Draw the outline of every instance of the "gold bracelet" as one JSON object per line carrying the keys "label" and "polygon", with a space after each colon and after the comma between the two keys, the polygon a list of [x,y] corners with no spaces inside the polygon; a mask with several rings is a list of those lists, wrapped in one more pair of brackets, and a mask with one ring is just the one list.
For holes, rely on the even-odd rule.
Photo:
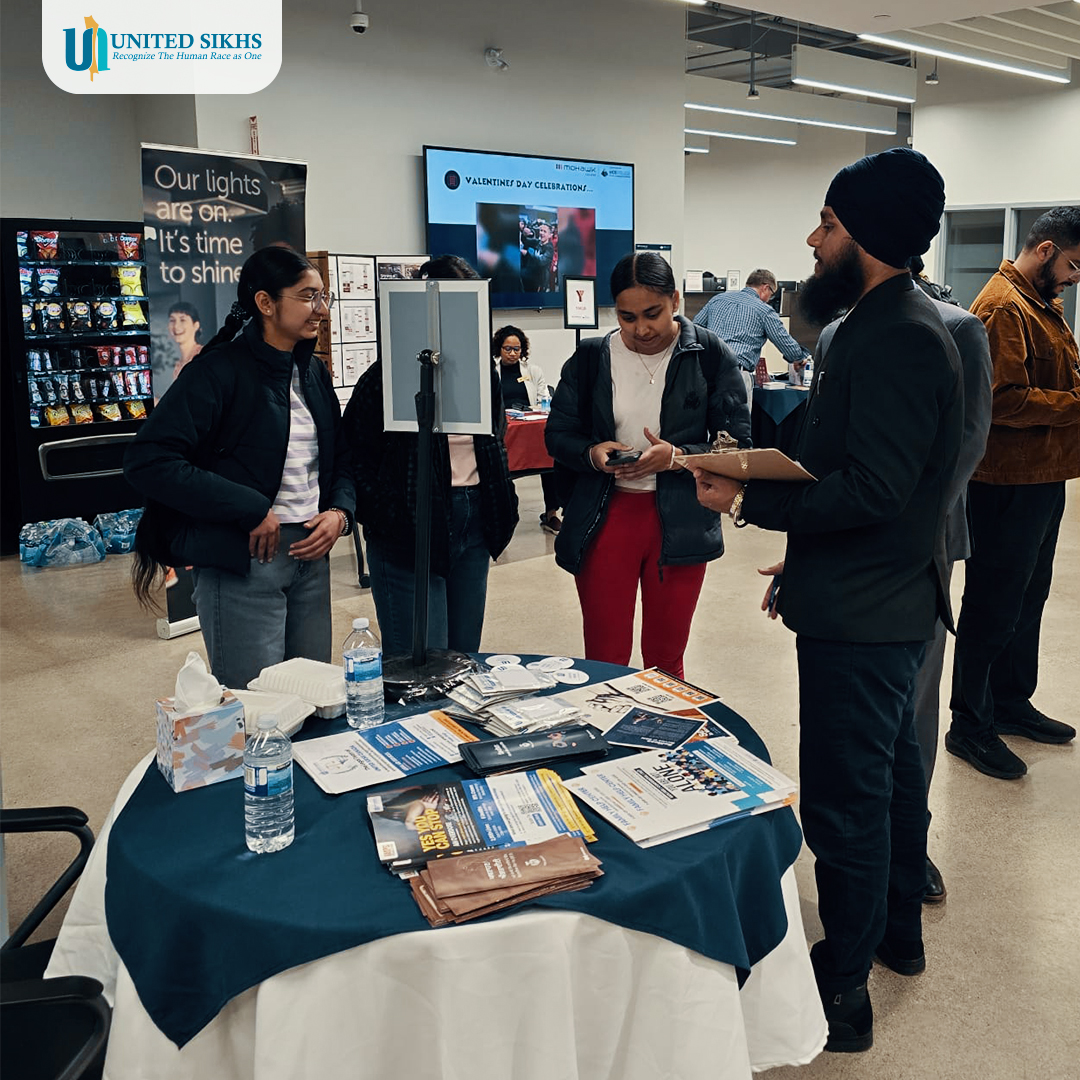
{"label": "gold bracelet", "polygon": [[729,510],[729,515],[736,528],[742,528],[748,523],[741,518],[741,511],[746,489],[746,485],[742,485],[734,497]]}

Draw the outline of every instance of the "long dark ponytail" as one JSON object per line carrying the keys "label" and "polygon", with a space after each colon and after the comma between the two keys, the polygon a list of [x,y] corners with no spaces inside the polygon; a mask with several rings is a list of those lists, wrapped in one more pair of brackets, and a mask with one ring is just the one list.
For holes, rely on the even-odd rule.
{"label": "long dark ponytail", "polygon": [[[233,339],[248,319],[261,317],[255,302],[255,295],[263,290],[276,300],[284,289],[291,287],[309,270],[315,269],[307,259],[291,248],[283,245],[273,245],[259,250],[249,257],[242,267],[237,288],[237,297],[221,327],[202,350],[201,357]],[[161,613],[155,593],[167,576],[170,566],[168,551],[171,530],[167,525],[172,513],[161,504],[149,498],[135,538],[131,575],[133,590],[138,603],[146,612]]]}

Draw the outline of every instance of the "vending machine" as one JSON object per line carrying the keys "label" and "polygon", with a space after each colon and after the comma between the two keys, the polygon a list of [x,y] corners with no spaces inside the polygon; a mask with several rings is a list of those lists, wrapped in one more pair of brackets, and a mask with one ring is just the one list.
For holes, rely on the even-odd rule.
{"label": "vending machine", "polygon": [[0,554],[18,551],[18,532],[24,522],[80,516],[91,522],[95,514],[142,506],[142,500],[121,475],[124,450],[153,406],[146,271],[141,223],[3,218],[0,222],[0,297],[3,313],[0,389],[2,440],[0,499]]}

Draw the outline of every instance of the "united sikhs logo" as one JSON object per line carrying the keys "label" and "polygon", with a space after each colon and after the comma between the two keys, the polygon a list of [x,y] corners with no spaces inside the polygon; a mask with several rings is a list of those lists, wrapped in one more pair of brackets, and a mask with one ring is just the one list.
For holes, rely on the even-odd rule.
{"label": "united sikhs logo", "polygon": [[75,71],[89,70],[91,82],[96,74],[108,70],[108,35],[92,16],[85,16],[84,20],[86,29],[82,33],[82,59],[76,60],[76,28],[65,28],[65,59],[68,68]]}

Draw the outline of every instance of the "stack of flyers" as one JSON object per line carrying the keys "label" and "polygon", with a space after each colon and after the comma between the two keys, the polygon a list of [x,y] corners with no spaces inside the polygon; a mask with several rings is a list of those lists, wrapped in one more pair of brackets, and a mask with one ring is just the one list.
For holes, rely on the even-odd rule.
{"label": "stack of flyers", "polygon": [[562,726],[576,721],[580,711],[569,701],[557,694],[540,697],[518,699],[486,707],[476,716],[476,720],[490,733],[500,736],[507,736],[541,731],[557,726]]}
{"label": "stack of flyers", "polygon": [[554,687],[556,681],[547,673],[516,666],[468,675],[448,693],[449,699],[475,715],[484,709],[497,704]]}
{"label": "stack of flyers", "polygon": [[709,725],[704,736],[696,737],[731,736],[701,711],[702,707],[719,700],[717,696],[653,667],[605,682],[592,684],[575,689],[562,691],[562,696],[579,710],[577,722],[591,724],[605,733],[637,707],[643,707],[654,712],[696,718],[703,725]]}
{"label": "stack of flyers", "polygon": [[795,782],[730,739],[714,739],[689,743],[675,750],[656,750],[582,766],[582,774],[564,782],[571,791],[641,847],[650,847],[793,803],[797,789]]}

